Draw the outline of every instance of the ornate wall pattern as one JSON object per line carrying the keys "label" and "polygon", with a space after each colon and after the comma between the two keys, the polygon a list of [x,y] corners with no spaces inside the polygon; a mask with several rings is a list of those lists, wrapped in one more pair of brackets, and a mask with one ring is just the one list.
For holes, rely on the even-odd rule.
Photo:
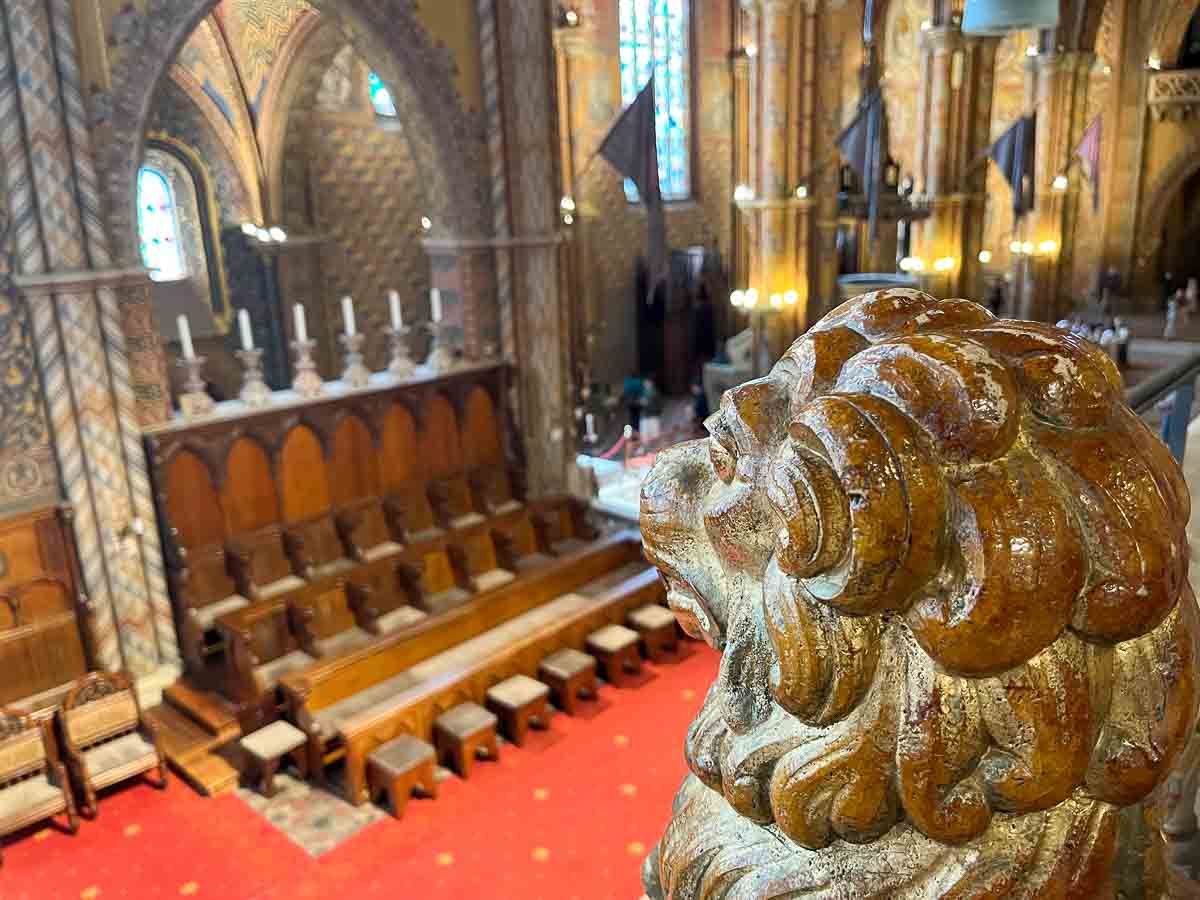
{"label": "ornate wall pattern", "polygon": [[882,84],[888,121],[890,151],[905,173],[915,173],[919,167],[916,159],[918,142],[917,131],[922,69],[921,42],[921,25],[932,17],[932,5],[929,0],[894,0],[887,5],[885,21]]}

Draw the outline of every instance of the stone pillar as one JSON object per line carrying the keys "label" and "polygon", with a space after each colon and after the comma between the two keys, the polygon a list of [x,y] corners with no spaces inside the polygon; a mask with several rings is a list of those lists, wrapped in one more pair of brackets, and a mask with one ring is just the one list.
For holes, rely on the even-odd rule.
{"label": "stone pillar", "polygon": [[1033,256],[1026,261],[1028,277],[1024,280],[1020,308],[1022,318],[1054,321],[1070,309],[1072,300],[1063,293],[1069,284],[1073,251],[1074,220],[1079,199],[1078,177],[1075,189],[1055,189],[1055,177],[1067,173],[1084,129],[1088,78],[1094,56],[1091,52],[1041,52],[1036,58],[1036,99],[1035,206],[1026,225],[1025,240],[1033,245]]}
{"label": "stone pillar", "polygon": [[[14,280],[28,305],[38,374],[43,387],[62,489],[74,510],[73,522],[85,588],[96,611],[93,639],[100,665],[110,669],[127,668],[143,686],[163,684],[179,670],[179,655],[165,583],[155,514],[137,425],[166,418],[168,391],[149,308],[149,283],[143,271],[113,269],[107,236],[101,223],[97,182],[79,83],[79,67],[69,0],[6,0],[0,32],[0,153],[7,182],[7,213],[11,228]],[[127,346],[123,322],[137,339]]]}
{"label": "stone pillar", "polygon": [[[966,37],[956,24],[946,24],[922,32],[923,75],[922,86],[925,93],[918,131],[917,188],[928,200],[932,214],[915,229],[912,254],[925,260],[923,280],[930,291],[941,296],[956,296],[975,289],[979,276],[978,254],[982,241],[986,167],[978,158],[987,148],[992,96],[991,88],[997,40]],[[939,271],[933,266],[938,259],[953,259],[953,268]]]}
{"label": "stone pillar", "polygon": [[569,354],[571,325],[560,279],[556,155],[555,106],[550,13],[548,5],[519,0],[496,0],[496,21],[502,89],[499,103],[503,113],[512,236],[511,249],[516,357],[521,420],[530,491],[535,496],[565,491],[568,468],[573,462],[573,442],[567,440],[571,425]]}

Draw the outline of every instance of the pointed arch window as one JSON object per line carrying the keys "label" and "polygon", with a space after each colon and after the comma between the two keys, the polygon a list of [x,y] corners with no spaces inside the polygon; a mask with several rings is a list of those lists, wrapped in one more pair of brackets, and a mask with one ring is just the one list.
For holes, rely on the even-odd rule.
{"label": "pointed arch window", "polygon": [[170,281],[181,280],[187,276],[187,267],[180,239],[179,212],[169,180],[163,172],[153,166],[145,165],[138,172],[138,225],[142,260],[154,281]]}
{"label": "pointed arch window", "polygon": [[[660,184],[663,199],[669,201],[687,200],[691,196],[690,69],[690,37],[689,0],[619,0],[619,68],[623,106],[629,106],[653,73],[655,77],[655,113]],[[636,187],[626,179],[625,192],[632,203],[638,199]]]}
{"label": "pointed arch window", "polygon": [[375,72],[370,72],[368,78],[368,85],[372,104],[378,116],[386,118],[396,118],[398,114],[394,101],[387,87]]}

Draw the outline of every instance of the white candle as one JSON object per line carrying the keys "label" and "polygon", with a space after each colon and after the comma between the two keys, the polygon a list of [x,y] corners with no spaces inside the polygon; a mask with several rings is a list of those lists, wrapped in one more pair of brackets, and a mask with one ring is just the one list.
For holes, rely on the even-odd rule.
{"label": "white candle", "polygon": [[592,438],[596,437],[594,414],[588,413],[586,416],[586,430],[588,438]]}
{"label": "white candle", "polygon": [[439,289],[433,288],[430,292],[431,318],[434,323],[440,323],[442,315],[441,298]]}
{"label": "white candle", "polygon": [[195,358],[194,348],[190,331],[189,321],[185,315],[179,315],[177,319],[177,324],[179,337],[182,347],[183,357],[189,360]]}
{"label": "white candle", "polygon": [[298,343],[304,343],[308,341],[305,309],[302,304],[294,304],[294,324],[296,339]]}
{"label": "white candle", "polygon": [[254,349],[254,345],[250,319],[247,309],[240,309],[238,314],[242,346],[243,350],[249,351]]}
{"label": "white candle", "polygon": [[399,331],[403,328],[403,323],[402,312],[399,293],[393,290],[389,292],[389,300],[391,315],[392,330]]}
{"label": "white candle", "polygon": [[356,335],[356,327],[354,310],[352,298],[349,296],[344,296],[341,301],[344,323],[345,333],[348,337]]}

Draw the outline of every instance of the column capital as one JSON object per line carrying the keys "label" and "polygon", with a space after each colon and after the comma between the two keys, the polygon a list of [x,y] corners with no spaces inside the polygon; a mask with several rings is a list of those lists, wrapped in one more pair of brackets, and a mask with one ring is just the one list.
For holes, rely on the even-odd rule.
{"label": "column capital", "polygon": [[965,38],[959,26],[955,25],[940,25],[921,32],[921,38],[922,46],[936,53],[949,53],[963,46],[965,42]]}

